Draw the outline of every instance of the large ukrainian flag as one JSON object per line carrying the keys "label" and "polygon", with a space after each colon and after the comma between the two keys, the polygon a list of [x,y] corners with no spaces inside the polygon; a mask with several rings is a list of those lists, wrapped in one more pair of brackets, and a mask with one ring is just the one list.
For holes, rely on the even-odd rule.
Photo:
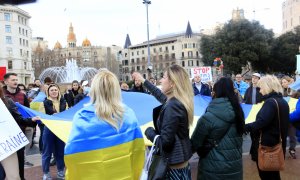
{"label": "large ukrainian flag", "polygon": [[139,179],[144,162],[145,151],[145,147],[142,133],[138,124],[137,118],[132,110],[126,106],[122,126],[118,131],[104,121],[98,119],[95,115],[95,110],[92,104],[83,108],[77,112],[73,119],[72,130],[65,148],[65,162],[67,169],[66,178],[72,180],[78,180],[83,179],[96,180],[101,179],[106,180],[113,180],[126,179],[130,180]]}

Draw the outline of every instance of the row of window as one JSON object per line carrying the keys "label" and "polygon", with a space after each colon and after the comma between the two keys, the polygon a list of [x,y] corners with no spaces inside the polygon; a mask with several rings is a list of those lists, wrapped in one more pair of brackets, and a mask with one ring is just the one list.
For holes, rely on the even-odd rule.
{"label": "row of window", "polygon": [[[188,60],[188,67],[193,67],[194,65],[194,60]],[[195,63],[196,67],[199,67],[200,66],[199,61],[200,60],[196,60],[196,65]],[[183,63],[181,65],[183,66],[181,67],[185,67],[185,61],[180,62]]]}
{"label": "row of window", "polygon": [[[163,47],[159,47],[158,50],[158,52],[156,48],[152,48],[154,53],[159,52],[163,52]],[[169,47],[167,46],[166,45],[164,50],[167,52],[169,51]],[[141,50],[141,53],[143,56],[145,53],[145,51],[143,50]],[[136,51],[136,55],[140,55],[140,52],[139,54],[140,51]],[[170,47],[172,48],[170,49],[174,50],[175,49],[174,45]],[[134,52],[131,52],[131,55],[134,56],[135,55]],[[125,53],[125,57],[127,57],[127,55],[129,54]]]}
{"label": "row of window", "polygon": [[27,19],[19,15],[18,18],[18,22],[24,25],[27,25]]}
{"label": "row of window", "polygon": [[[84,56],[89,56],[91,52],[89,51],[83,51],[82,54]],[[67,55],[68,54],[60,54],[61,57],[66,57]],[[70,56],[72,56],[72,54],[70,51],[68,55]],[[77,56],[80,56],[80,52],[77,52]],[[97,55],[97,53],[95,50],[94,55]]]}
{"label": "row of window", "polygon": [[23,28],[19,27],[19,34],[21,34],[27,37],[28,35],[28,30],[26,30]]}
{"label": "row of window", "polygon": [[[10,60],[8,62],[8,67],[6,67],[10,70],[13,69],[13,62],[14,61]],[[24,62],[23,66],[24,64],[23,68],[27,70],[27,62]]]}
{"label": "row of window", "polygon": [[[27,18],[23,17],[19,15],[18,16],[18,21],[20,24],[27,25]],[[4,13],[4,20],[7,21],[11,21],[12,20],[12,16],[11,13]]]}
{"label": "row of window", "polygon": [[20,46],[24,46],[28,47],[29,46],[28,42],[29,41],[21,38],[19,38],[19,42]]}
{"label": "row of window", "polygon": [[184,43],[186,44],[182,44],[182,49],[193,48],[198,48],[198,44],[194,43]]}

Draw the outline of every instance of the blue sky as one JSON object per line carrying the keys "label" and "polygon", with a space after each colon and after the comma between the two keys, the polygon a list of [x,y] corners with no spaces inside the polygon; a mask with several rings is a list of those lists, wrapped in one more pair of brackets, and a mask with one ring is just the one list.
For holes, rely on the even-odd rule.
{"label": "blue sky", "polygon": [[[38,0],[38,3],[23,5],[19,7],[31,14],[30,24],[33,37],[44,37],[49,43],[49,47],[52,48],[57,40],[65,47],[70,22],[72,22],[77,39],[77,45],[81,44],[86,37],[91,41],[92,45],[100,45],[107,46],[113,44],[123,46],[125,41],[126,33],[130,35],[132,44],[137,44],[147,40],[146,18],[146,9],[141,0]],[[193,32],[198,32],[202,29],[210,28],[218,22],[223,23],[228,21],[231,17],[232,10],[238,7],[244,9],[246,18],[251,20],[256,19],[268,29],[273,29],[276,34],[281,32],[282,16],[281,5],[284,0],[189,0],[152,0],[149,9],[150,39],[162,34],[185,31],[188,20],[190,21]],[[254,17],[253,9],[256,12]]]}

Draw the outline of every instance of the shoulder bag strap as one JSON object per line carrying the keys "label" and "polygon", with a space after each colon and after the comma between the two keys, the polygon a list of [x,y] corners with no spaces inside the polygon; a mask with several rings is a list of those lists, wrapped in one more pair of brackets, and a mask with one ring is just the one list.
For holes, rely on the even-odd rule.
{"label": "shoulder bag strap", "polygon": [[[282,142],[281,134],[281,130],[280,119],[279,107],[278,103],[275,98],[271,98],[275,101],[277,108],[277,113],[278,119],[279,123],[278,121],[279,125],[279,136],[280,134],[279,138],[279,142]],[[260,134],[259,144],[261,144],[262,131]]]}

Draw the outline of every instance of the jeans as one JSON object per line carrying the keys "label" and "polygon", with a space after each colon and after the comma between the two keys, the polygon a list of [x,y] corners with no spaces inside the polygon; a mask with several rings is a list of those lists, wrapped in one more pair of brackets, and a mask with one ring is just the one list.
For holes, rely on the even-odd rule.
{"label": "jeans", "polygon": [[45,126],[44,128],[43,137],[43,144],[42,163],[42,167],[44,174],[48,173],[49,171],[50,162],[53,151],[54,149],[54,153],[56,160],[57,170],[59,171],[63,171],[65,166],[64,161],[64,151],[65,143],[61,140],[54,134]]}
{"label": "jeans", "polygon": [[289,144],[289,150],[295,150],[296,145],[297,141],[296,134],[296,128],[291,124],[293,123],[289,123],[288,128]]}

